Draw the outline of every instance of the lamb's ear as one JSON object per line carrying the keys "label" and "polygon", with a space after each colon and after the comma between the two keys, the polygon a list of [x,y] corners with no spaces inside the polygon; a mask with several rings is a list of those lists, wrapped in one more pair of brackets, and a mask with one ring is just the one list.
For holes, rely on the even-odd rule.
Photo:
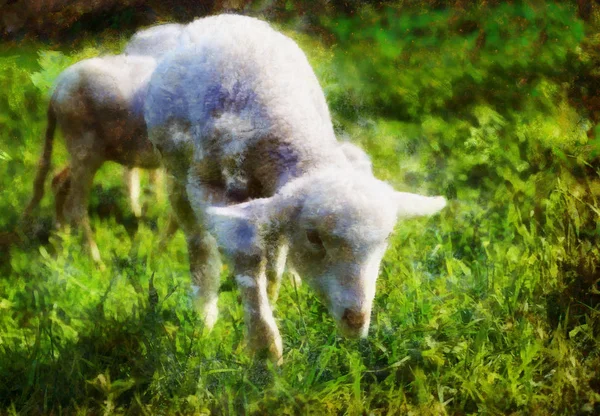
{"label": "lamb's ear", "polygon": [[277,231],[286,213],[286,205],[280,197],[275,196],[268,198],[256,199],[248,202],[222,207],[209,207],[206,211],[206,218],[210,230],[217,240],[220,247],[229,254],[259,255],[263,253],[264,247],[264,239],[266,235]]}
{"label": "lamb's ear", "polygon": [[261,199],[248,202],[222,207],[209,207],[206,211],[206,219],[210,230],[216,239],[220,247],[229,254],[234,255],[238,254],[255,255],[261,253],[262,239],[260,232],[265,221],[265,205],[268,205]]}
{"label": "lamb's ear", "polygon": [[446,199],[441,196],[429,197],[416,194],[401,192],[395,192],[394,197],[397,208],[397,213],[399,218],[407,218],[432,215],[443,209],[446,205]]}

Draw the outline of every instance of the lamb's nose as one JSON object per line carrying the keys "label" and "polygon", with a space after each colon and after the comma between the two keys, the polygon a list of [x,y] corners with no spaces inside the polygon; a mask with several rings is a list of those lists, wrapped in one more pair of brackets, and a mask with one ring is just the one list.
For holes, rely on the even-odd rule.
{"label": "lamb's nose", "polygon": [[364,325],[366,321],[366,314],[363,312],[359,312],[355,310],[347,308],[349,309],[345,309],[344,313],[342,317],[343,321],[345,322],[349,329],[356,330],[360,330]]}

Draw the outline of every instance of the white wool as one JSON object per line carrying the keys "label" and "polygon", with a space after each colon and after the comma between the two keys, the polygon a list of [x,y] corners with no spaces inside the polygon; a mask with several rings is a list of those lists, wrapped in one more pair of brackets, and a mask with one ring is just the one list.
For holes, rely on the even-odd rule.
{"label": "white wool", "polygon": [[[113,103],[130,107],[132,111],[141,114],[143,96],[138,97],[138,94],[143,93],[157,62],[152,57],[115,55],[87,59],[74,64],[62,72],[55,83],[53,101],[59,105],[69,105],[68,101],[73,101],[73,95],[79,91],[75,89],[83,82],[87,81],[89,85],[96,85],[94,89],[86,89],[85,93],[90,95],[91,99],[99,103],[106,103],[107,106]],[[81,105],[74,101],[73,106]],[[135,102],[139,98],[141,102]]]}
{"label": "white wool", "polygon": [[351,162],[354,168],[363,173],[368,174],[372,174],[372,164],[370,159],[368,155],[361,148],[354,144],[349,142],[342,142],[340,147],[349,161]]}
{"label": "white wool", "polygon": [[[146,119],[149,128],[166,123],[166,117],[180,117],[196,124],[216,124],[216,129],[227,123],[226,119],[212,119],[212,111],[222,110],[235,129],[248,133],[269,131],[281,135],[290,135],[300,141],[316,139],[334,146],[336,142],[325,100],[317,80],[304,54],[292,40],[273,30],[266,23],[247,17],[232,15],[223,15],[198,20],[188,25],[182,35],[181,48],[166,56],[154,74],[154,79],[162,79],[160,90],[153,93],[152,102],[147,108]],[[161,104],[175,101],[183,102],[181,106],[174,106],[175,113],[165,113]],[[214,102],[224,98],[225,103]],[[188,68],[199,68],[192,72]]]}
{"label": "white wool", "polygon": [[180,41],[181,35],[186,26],[179,24],[163,24],[139,31],[133,36],[126,46],[123,53],[127,55],[138,55],[149,56],[157,59],[176,48]]}
{"label": "white wool", "polygon": [[236,281],[239,286],[247,288],[257,287],[258,286],[255,280],[255,279],[250,276],[244,275],[239,275],[237,276],[236,277]]}

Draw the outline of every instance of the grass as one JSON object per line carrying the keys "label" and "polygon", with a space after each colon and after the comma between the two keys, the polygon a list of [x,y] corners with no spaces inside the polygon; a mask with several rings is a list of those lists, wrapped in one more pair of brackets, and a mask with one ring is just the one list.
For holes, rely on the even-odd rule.
{"label": "grass", "polygon": [[[107,267],[99,271],[82,248],[80,235],[52,231],[52,197],[44,198],[38,220],[19,243],[0,247],[0,413],[13,414],[420,414],[594,414],[600,411],[598,279],[598,223],[600,185],[593,138],[585,136],[592,123],[570,99],[568,84],[591,63],[581,50],[596,32],[577,20],[572,9],[550,3],[473,10],[458,16],[448,9],[396,19],[399,8],[363,9],[360,16],[320,21],[333,38],[319,38],[285,28],[307,52],[326,93],[339,137],[351,137],[371,154],[376,174],[401,190],[446,195],[451,203],[439,216],[399,223],[383,261],[368,340],[354,341],[340,338],[328,313],[305,286],[297,288],[286,278],[275,312],[284,343],[284,367],[278,368],[253,364],[245,346],[242,307],[227,269],[223,269],[219,322],[208,335],[191,307],[187,256],[183,237],[179,232],[163,251],[157,251],[160,230],[165,229],[167,206],[144,194],[145,216],[136,221],[127,205],[119,166],[106,164],[98,174],[90,208],[97,241]],[[51,52],[46,44],[20,45],[0,52],[0,230],[12,231],[29,196],[41,145],[48,90],[60,70],[81,58],[119,49],[123,41],[109,34]],[[66,151],[59,145],[52,159],[57,168],[66,162]],[[479,22],[475,30],[462,30],[473,20]]]}

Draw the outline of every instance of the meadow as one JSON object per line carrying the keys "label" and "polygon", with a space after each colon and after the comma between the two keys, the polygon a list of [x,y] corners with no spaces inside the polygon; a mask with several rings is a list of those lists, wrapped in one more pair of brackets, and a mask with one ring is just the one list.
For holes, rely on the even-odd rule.
{"label": "meadow", "polygon": [[[49,182],[35,221],[21,225],[19,217],[30,196],[44,135],[46,106],[53,81],[64,68],[80,59],[120,51],[130,34],[114,29],[63,43],[24,40],[0,45],[0,388],[0,414],[210,414],[461,415],[465,414],[562,415],[600,414],[600,226],[600,164],[595,115],[588,105],[596,89],[600,59],[600,13],[584,24],[569,3],[523,1],[469,9],[365,6],[354,15],[317,17],[308,31],[292,18],[275,25],[298,42],[310,59],[327,97],[338,138],[355,141],[371,155],[375,174],[400,190],[448,197],[449,205],[439,216],[399,222],[382,263],[368,339],[350,341],[339,336],[328,313],[305,285],[298,287],[285,277],[275,312],[284,343],[284,366],[258,369],[245,348],[243,310],[227,267],[223,269],[218,322],[211,334],[206,334],[190,302],[188,262],[184,238],[180,232],[160,251],[158,239],[167,222],[168,204],[145,192],[143,218],[136,220],[128,206],[120,165],[106,164],[96,177],[89,212],[106,268],[96,268],[82,244],[81,235],[53,229],[53,198]],[[52,163],[56,171],[68,162],[60,135],[57,139]]]}

